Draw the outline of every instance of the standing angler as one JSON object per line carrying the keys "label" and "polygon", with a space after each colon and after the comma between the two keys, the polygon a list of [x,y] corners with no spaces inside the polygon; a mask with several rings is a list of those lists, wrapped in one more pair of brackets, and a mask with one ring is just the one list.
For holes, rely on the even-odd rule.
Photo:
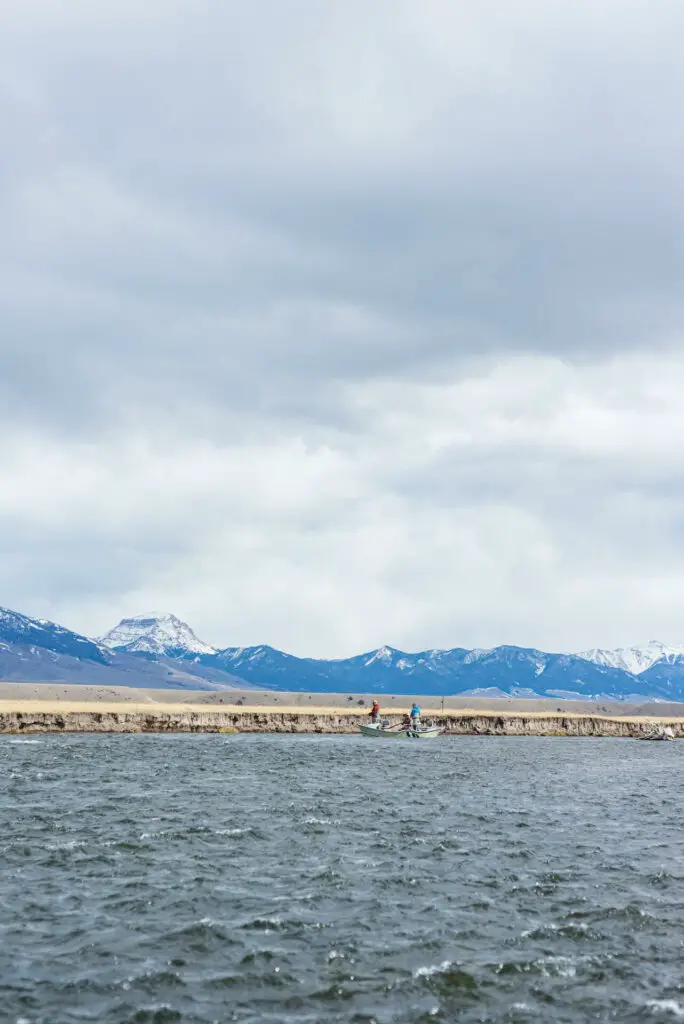
{"label": "standing angler", "polygon": [[417,732],[420,728],[421,709],[415,701],[412,705],[409,715],[413,731]]}
{"label": "standing angler", "polygon": [[377,700],[374,698],[370,713],[371,723],[376,724],[378,723],[380,714],[380,706]]}

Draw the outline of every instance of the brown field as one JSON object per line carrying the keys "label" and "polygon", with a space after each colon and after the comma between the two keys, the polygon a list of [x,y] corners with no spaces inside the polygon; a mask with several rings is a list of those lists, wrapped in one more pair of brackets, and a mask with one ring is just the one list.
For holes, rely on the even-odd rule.
{"label": "brown field", "polygon": [[[130,688],[69,685],[53,683],[0,683],[0,712],[61,714],[91,712],[158,712],[173,713],[225,710],[236,712],[291,713],[319,715],[344,714],[361,717],[367,714],[373,695],[285,693],[255,690],[206,691],[144,690]],[[599,717],[625,721],[649,719],[662,721],[684,719],[684,704],[638,704],[507,698],[448,697],[444,698],[418,696],[424,714],[456,712],[460,714],[520,716],[546,718],[561,714],[567,717]],[[378,695],[383,715],[398,716],[410,707],[413,698],[408,696]]]}

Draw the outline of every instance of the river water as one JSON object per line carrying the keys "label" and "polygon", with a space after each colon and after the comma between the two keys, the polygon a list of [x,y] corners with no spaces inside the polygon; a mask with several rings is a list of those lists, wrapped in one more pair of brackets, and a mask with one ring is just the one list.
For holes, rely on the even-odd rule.
{"label": "river water", "polygon": [[448,738],[425,744],[375,742],[354,737],[138,735],[118,736],[0,737],[0,1019],[18,1024],[105,1022],[302,1022],[668,1021],[684,1015],[684,743],[654,744],[627,740]]}

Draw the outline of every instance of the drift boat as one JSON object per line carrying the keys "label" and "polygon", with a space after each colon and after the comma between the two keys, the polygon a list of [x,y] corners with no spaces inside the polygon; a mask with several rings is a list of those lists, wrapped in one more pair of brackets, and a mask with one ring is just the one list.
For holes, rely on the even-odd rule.
{"label": "drift boat", "polygon": [[433,725],[416,730],[391,726],[384,722],[377,724],[360,725],[360,731],[361,735],[371,738],[378,739],[384,739],[405,738],[422,740],[437,738],[444,730]]}

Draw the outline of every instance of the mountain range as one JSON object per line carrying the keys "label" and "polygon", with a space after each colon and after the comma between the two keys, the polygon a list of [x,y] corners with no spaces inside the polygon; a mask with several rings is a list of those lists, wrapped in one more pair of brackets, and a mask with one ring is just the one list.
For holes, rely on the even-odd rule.
{"label": "mountain range", "polygon": [[100,638],[86,637],[57,624],[0,608],[0,681],[56,682],[160,688],[213,690],[255,688],[284,691],[355,693],[543,697],[601,700],[684,700],[684,646],[668,646],[654,640],[645,646],[610,650],[596,649],[573,654],[544,652],[536,649],[507,646],[473,650],[459,648],[408,653],[386,646],[354,657],[330,660],[296,657],[267,646],[216,648],[200,640],[189,626],[171,614],[128,617]]}

